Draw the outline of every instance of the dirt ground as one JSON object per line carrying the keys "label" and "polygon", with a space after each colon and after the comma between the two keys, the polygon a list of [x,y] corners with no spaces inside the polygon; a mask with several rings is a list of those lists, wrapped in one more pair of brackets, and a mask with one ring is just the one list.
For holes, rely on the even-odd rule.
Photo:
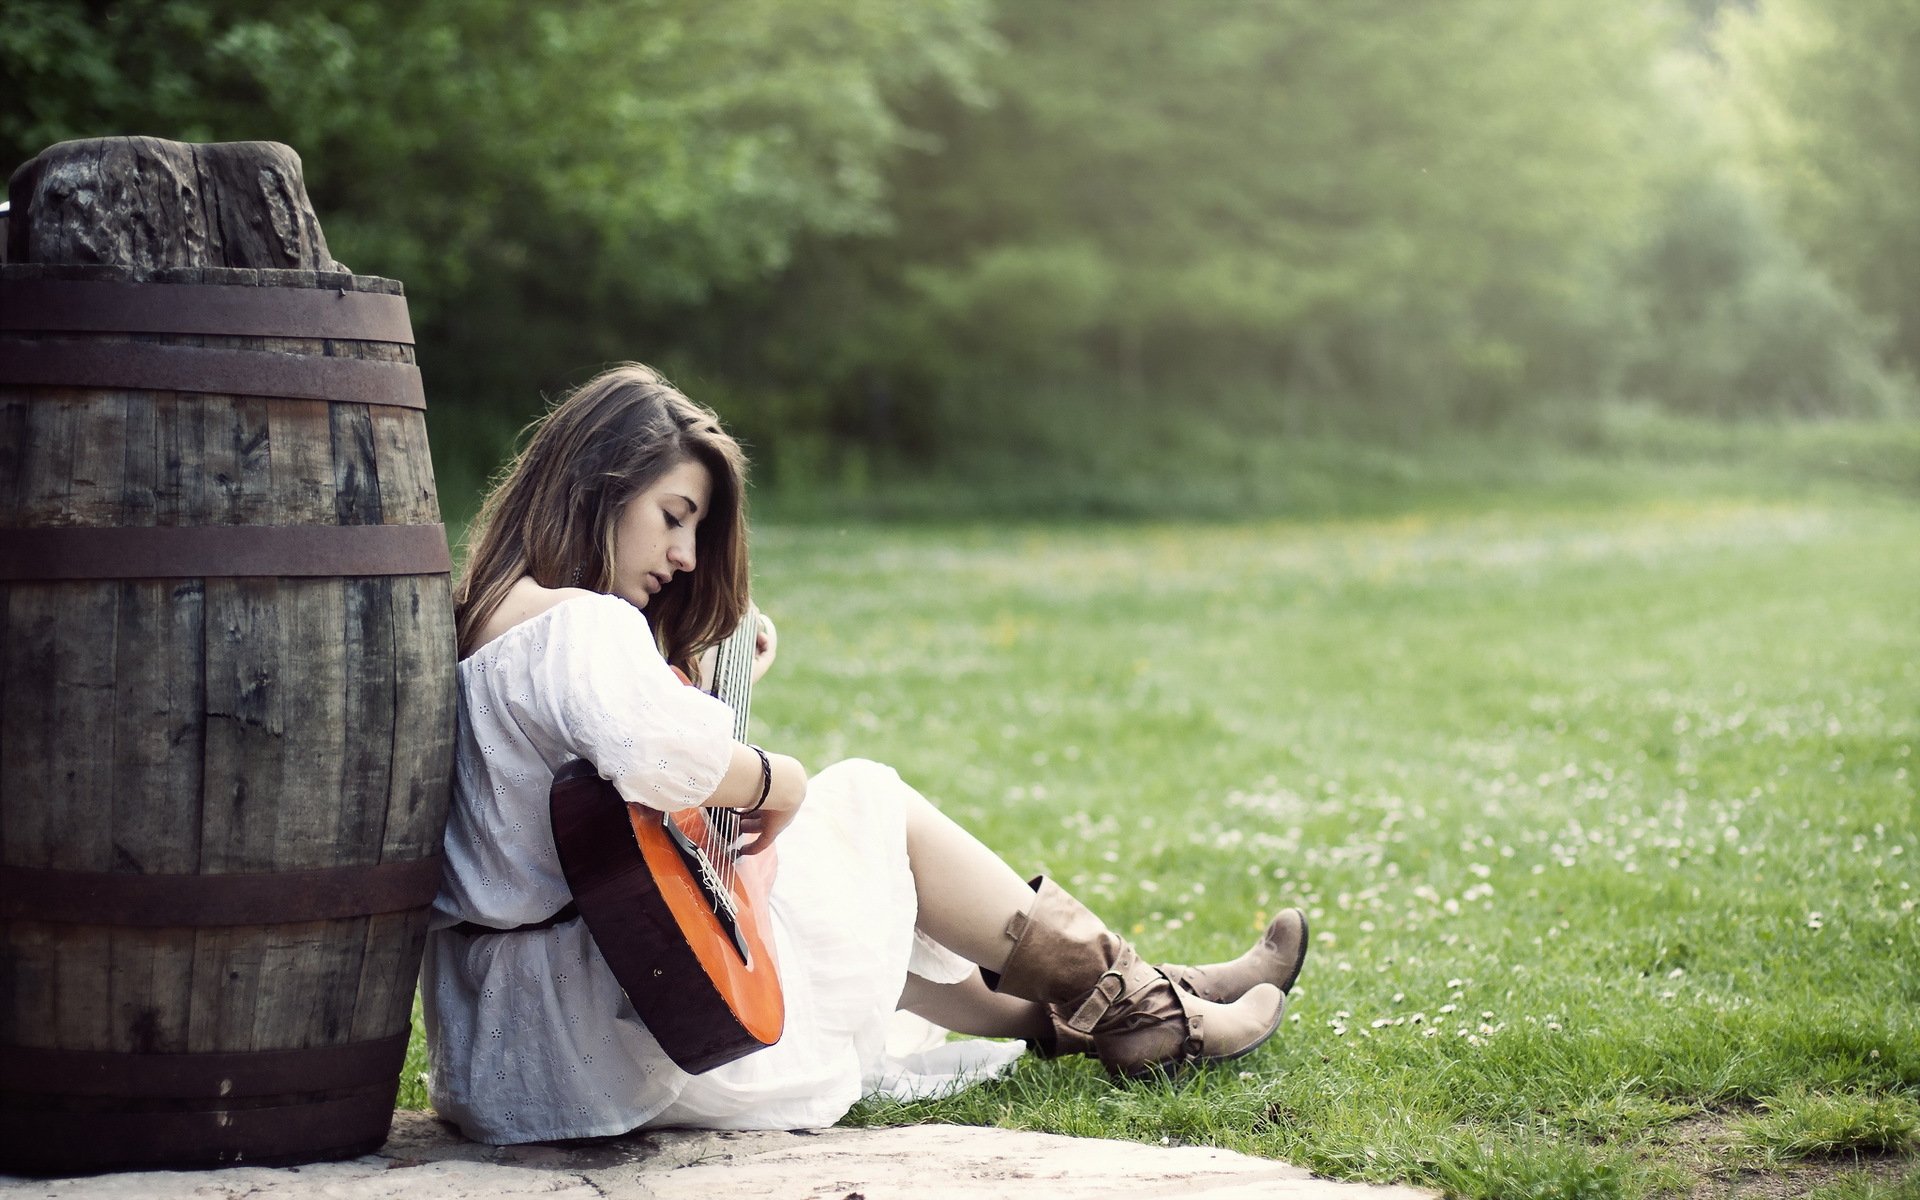
{"label": "dirt ground", "polygon": [[381,1153],[345,1162],[282,1168],[240,1166],[212,1171],[126,1173],[65,1180],[0,1179],[0,1190],[24,1200],[236,1200],[266,1196],[333,1200],[685,1200],[760,1196],[794,1200],[1081,1200],[1131,1194],[1189,1195],[1206,1200],[1433,1200],[1433,1192],[1330,1182],[1282,1163],[1202,1147],[1166,1147],[1015,1131],[939,1125],[770,1133],[654,1132],[573,1144],[493,1147],[470,1142],[428,1114],[402,1112]]}

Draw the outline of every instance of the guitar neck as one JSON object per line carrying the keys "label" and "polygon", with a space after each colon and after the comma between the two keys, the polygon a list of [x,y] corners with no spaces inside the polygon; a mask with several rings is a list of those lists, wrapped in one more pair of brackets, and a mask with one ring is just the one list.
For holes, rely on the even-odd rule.
{"label": "guitar neck", "polygon": [[757,630],[757,611],[750,609],[739,625],[717,648],[714,661],[713,676],[708,688],[709,693],[730,706],[735,716],[734,738],[746,742],[750,715],[752,668]]}

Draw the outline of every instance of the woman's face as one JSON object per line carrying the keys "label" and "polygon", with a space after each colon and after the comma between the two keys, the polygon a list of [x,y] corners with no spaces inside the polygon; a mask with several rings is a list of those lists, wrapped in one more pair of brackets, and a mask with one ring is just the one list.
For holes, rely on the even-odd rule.
{"label": "woman's face", "polygon": [[619,516],[615,527],[613,592],[641,609],[677,573],[695,570],[695,527],[710,510],[712,479],[707,467],[695,460],[686,460],[669,469],[645,490],[631,498]]}

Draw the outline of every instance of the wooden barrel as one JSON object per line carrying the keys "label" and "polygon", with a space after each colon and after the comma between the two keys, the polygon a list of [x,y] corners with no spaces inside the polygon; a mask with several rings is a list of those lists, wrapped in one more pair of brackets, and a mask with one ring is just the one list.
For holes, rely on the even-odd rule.
{"label": "wooden barrel", "polygon": [[0,264],[0,1043],[0,1169],[44,1174],[353,1156],[379,1147],[390,1127],[450,789],[455,694],[448,546],[435,495],[406,305],[393,281],[310,271],[85,267]]}

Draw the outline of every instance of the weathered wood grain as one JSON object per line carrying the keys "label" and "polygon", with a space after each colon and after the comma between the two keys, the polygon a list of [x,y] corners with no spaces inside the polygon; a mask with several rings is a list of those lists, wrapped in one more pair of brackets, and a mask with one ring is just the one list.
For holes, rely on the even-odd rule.
{"label": "weathered wood grain", "polygon": [[115,674],[114,778],[112,804],[113,868],[140,874],[191,874],[199,868],[201,824],[183,817],[180,800],[203,793],[205,685],[204,586],[199,579],[126,581],[115,586],[119,606]]}
{"label": "weathered wood grain", "polygon": [[412,410],[379,407],[370,412],[381,513],[387,523],[432,523],[441,520],[433,478],[424,413]]}
{"label": "weathered wood grain", "polygon": [[381,860],[391,783],[396,765],[392,752],[396,713],[395,681],[397,670],[390,581],[385,579],[354,579],[342,581],[345,603],[341,643],[343,678],[342,724],[346,732],[341,768],[340,825],[340,856],[342,861],[366,866]]}
{"label": "weathered wood grain", "polygon": [[455,678],[456,660],[449,582],[446,576],[402,576],[392,579],[392,611],[395,634],[395,707],[392,780],[382,853],[383,861],[414,859],[438,853],[450,800],[454,725],[437,715],[450,709],[449,682]]}
{"label": "weathered wood grain", "polygon": [[[446,575],[413,577],[181,578],[0,584],[0,864],[136,874],[271,872],[416,859],[438,853],[450,785],[454,695],[451,613]],[[0,386],[0,528],[424,524],[440,519],[421,413],[376,406],[139,389]],[[405,1032],[428,912],[423,909],[289,924],[264,911],[256,923],[203,928],[125,927],[10,920],[0,933],[0,1053],[9,1045],[142,1054],[321,1047]],[[0,283],[33,278],[401,292],[397,282],[349,275],[329,258],[285,148],[179,147],[146,139],[103,139],[54,148],[14,177],[14,220]],[[149,341],[232,350],[412,362],[411,345],[291,336],[35,333],[0,330],[0,341]]]}
{"label": "weathered wood grain", "polygon": [[15,920],[5,923],[6,988],[0,994],[0,1045],[51,1049],[55,1045],[56,967],[65,927],[39,921]]}
{"label": "weathered wood grain", "polygon": [[199,815],[201,826],[201,871],[205,873],[272,871],[285,766],[282,647],[285,643],[279,579],[223,578],[205,581],[206,661],[205,768]]}
{"label": "weathered wood grain", "polygon": [[20,525],[21,487],[28,464],[28,435],[30,415],[30,399],[24,389],[0,389],[0,528]]}
{"label": "weathered wood grain", "polygon": [[267,416],[273,509],[277,524],[334,524],[335,502],[332,462],[329,405],[320,401],[276,399],[267,402]]}
{"label": "weathered wood grain", "polygon": [[338,578],[280,580],[277,599],[280,617],[282,670],[290,681],[282,690],[281,743],[275,749],[281,760],[272,868],[283,871],[337,865],[342,857],[343,770],[346,748],[345,708],[347,696],[342,638],[345,616],[341,582]]}
{"label": "weathered wood grain", "polygon": [[111,815],[113,799],[112,755],[114,678],[113,671],[117,598],[112,590],[83,584],[42,584],[53,646],[53,675],[43,682],[49,693],[44,719],[47,723],[45,793],[41,800],[48,812],[53,837],[45,865],[72,870],[106,870],[112,865]]}
{"label": "weathered wood grain", "polygon": [[352,1039],[365,1041],[409,1026],[415,990],[414,982],[431,912],[423,910],[376,915],[368,919],[361,973],[358,983]]}
{"label": "weathered wood grain", "polygon": [[99,526],[122,524],[128,436],[128,398],[122,393],[89,391],[78,394],[69,406],[73,423],[69,436],[75,438],[64,497],[59,502],[64,518],[73,525]]}
{"label": "weathered wood grain", "polygon": [[114,928],[110,936],[110,970],[106,980],[109,1002],[108,1049],[139,1054],[183,1053],[188,1050],[188,1006],[181,1001],[191,993],[195,935],[192,930]]}
{"label": "weathered wood grain", "polygon": [[62,929],[53,967],[54,981],[53,1046],[63,1049],[88,1050],[110,1045],[114,1041],[111,1029],[111,998],[104,984],[112,959],[112,929],[106,926],[70,925]]}
{"label": "weathered wood grain", "polygon": [[[130,580],[118,584],[112,833],[114,870],[143,874],[192,874],[198,867],[200,825],[183,818],[175,798],[201,795],[204,746],[204,587],[198,579],[180,580]],[[188,1010],[184,1000],[191,990],[195,937],[191,929],[117,928],[110,935],[110,964],[105,983],[110,999],[109,1048],[133,1054],[176,1053],[187,1051]],[[125,463],[120,509],[114,523],[125,526],[152,526],[162,463],[155,407],[150,394],[125,404]]]}
{"label": "weathered wood grain", "polygon": [[254,1042],[255,1010],[262,994],[260,984],[265,950],[262,931],[254,926],[202,929],[196,935],[190,994],[185,998],[188,1012],[188,1050],[196,1052],[250,1050],[261,1048]]}
{"label": "weathered wood grain", "polygon": [[330,406],[337,522],[342,525],[383,524],[377,462],[375,457],[373,429],[367,406],[355,404],[335,404]]}
{"label": "weathered wood grain", "polygon": [[10,865],[49,868],[63,851],[56,845],[62,833],[57,824],[60,813],[47,797],[54,791],[51,776],[56,732],[51,723],[51,705],[46,682],[55,678],[55,634],[58,627],[58,596],[46,585],[18,584],[8,588],[5,635],[0,644],[0,674],[7,683],[0,697],[0,842]]}
{"label": "weathered wood grain", "polygon": [[7,259],[12,262],[96,264],[137,268],[213,266],[342,271],[332,258],[306,192],[300,159],[290,148],[276,143],[252,142],[193,145],[146,137],[108,137],[62,142],[43,151],[14,172],[9,188],[11,207]]}
{"label": "weathered wood grain", "polygon": [[77,524],[66,511],[67,499],[71,488],[86,397],[72,389],[22,388],[16,392],[28,404],[24,446],[28,450],[19,464],[12,511],[5,516],[8,527],[38,527]]}
{"label": "weathered wood grain", "polygon": [[[231,475],[210,480],[209,495],[219,495],[225,502],[224,521],[210,513],[208,524],[259,525],[273,524],[273,497],[269,447],[268,401],[262,398],[234,397],[224,409],[227,420],[220,431],[228,440],[224,462],[231,462]],[[218,414],[223,412],[223,405],[209,404],[208,412]],[[220,453],[210,446],[209,453]]]}
{"label": "weathered wood grain", "polygon": [[367,917],[351,919],[274,925],[264,931],[260,965],[259,999],[250,1041],[258,1048],[299,1048],[343,1043],[352,1027]]}

